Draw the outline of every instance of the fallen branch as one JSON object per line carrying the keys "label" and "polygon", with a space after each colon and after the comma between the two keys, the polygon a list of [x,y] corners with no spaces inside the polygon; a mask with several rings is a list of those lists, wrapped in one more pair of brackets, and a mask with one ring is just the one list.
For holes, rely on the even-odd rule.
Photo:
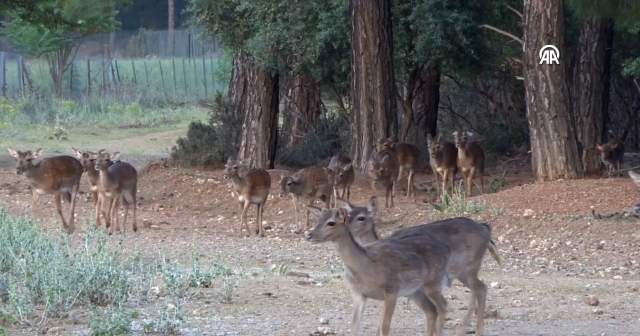
{"label": "fallen branch", "polygon": [[611,172],[605,177],[602,178],[607,178],[614,175],[630,171],[638,169],[640,169],[640,166],[635,166],[637,167],[632,167],[618,170]]}
{"label": "fallen branch", "polygon": [[610,214],[606,215],[598,214],[595,213],[595,209],[592,209],[592,215],[593,215],[595,219],[599,220],[606,219],[612,219],[635,218],[640,219],[640,215],[634,212],[627,211],[617,212]]}

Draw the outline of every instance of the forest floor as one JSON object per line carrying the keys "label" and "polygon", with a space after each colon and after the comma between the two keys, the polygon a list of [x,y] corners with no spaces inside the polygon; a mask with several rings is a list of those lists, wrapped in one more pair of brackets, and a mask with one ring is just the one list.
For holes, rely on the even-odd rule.
{"label": "forest floor", "polygon": [[[220,170],[211,171],[171,168],[159,160],[176,137],[183,135],[184,130],[163,131],[102,142],[101,148],[122,151],[122,160],[132,162],[140,172],[139,183],[138,233],[132,233],[129,219],[126,237],[119,247],[125,256],[140,250],[144,258],[155,258],[160,250],[187,264],[197,246],[202,264],[218,261],[234,269],[230,303],[218,299],[220,283],[202,289],[180,307],[185,320],[180,332],[185,335],[319,335],[329,331],[339,335],[348,334],[352,311],[351,295],[341,276],[339,256],[331,244],[308,244],[304,234],[295,234],[295,219],[290,198],[278,199],[278,180],[283,168],[271,170],[271,196],[265,207],[266,238],[237,238],[239,223],[239,207],[231,195],[231,187]],[[554,182],[534,184],[529,162],[525,159],[512,161],[488,171],[485,186],[494,178],[500,178],[506,170],[504,187],[496,193],[467,198],[477,205],[470,217],[489,222],[503,261],[501,268],[490,256],[485,258],[481,278],[489,288],[485,335],[638,335],[640,316],[637,303],[640,297],[640,227],[636,218],[596,220],[591,213],[609,213],[633,208],[639,197],[638,189],[628,177]],[[439,212],[423,200],[433,198],[433,193],[419,190],[416,198],[407,198],[399,188],[393,209],[381,209],[378,230],[383,237],[396,229],[463,214]],[[0,203],[13,215],[23,215],[31,206],[30,190],[24,177],[16,174],[13,160],[4,149],[0,154]],[[89,335],[89,312],[79,308],[64,318],[51,318],[42,326],[9,326],[10,335],[31,335],[48,330],[63,335]],[[417,307],[403,299],[398,302],[391,328],[392,335],[417,335],[425,333],[425,320]],[[445,335],[453,335],[465,312],[469,293],[458,281],[444,293],[449,303]],[[57,234],[58,219],[51,196],[42,197],[35,216],[44,230]],[[374,335],[382,312],[381,302],[369,300],[360,334]],[[81,196],[76,208],[78,227],[92,219],[93,205],[87,197],[88,183],[83,178]],[[351,192],[351,202],[362,206],[371,195],[367,177],[358,176]],[[56,144],[45,148],[45,156],[71,152]],[[433,179],[433,175],[417,174],[417,185],[428,185]],[[136,307],[143,317],[152,312],[153,302]],[[82,229],[72,233],[72,242],[82,244]],[[12,143],[16,148],[26,150],[31,144]],[[255,211],[252,207],[248,218],[253,222]],[[285,264],[288,271],[279,272]],[[126,151],[135,147],[135,154]],[[309,223],[316,223],[312,214]]]}

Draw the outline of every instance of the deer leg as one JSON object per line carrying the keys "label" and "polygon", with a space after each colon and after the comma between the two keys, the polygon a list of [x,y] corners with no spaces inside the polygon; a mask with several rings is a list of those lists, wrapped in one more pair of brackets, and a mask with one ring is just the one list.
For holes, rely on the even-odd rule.
{"label": "deer leg", "polygon": [[[400,165],[399,169],[399,173],[397,178],[396,181],[400,182],[401,180],[404,175],[404,169],[405,169],[403,165]],[[395,195],[395,189],[394,191],[394,197]]]}
{"label": "deer leg", "polygon": [[265,235],[263,225],[263,219],[264,207],[265,203],[258,203],[257,206],[257,210],[258,224],[256,228],[256,234],[260,237],[264,237]]}
{"label": "deer leg", "polygon": [[473,290],[472,293],[475,293],[475,299],[477,300],[476,321],[476,336],[484,336],[484,317],[486,306],[486,302],[487,288],[485,284],[475,276],[472,279],[473,284],[472,285]]}
{"label": "deer leg", "polygon": [[[306,216],[305,217],[305,225],[304,227],[305,231],[308,230],[308,226],[309,216],[310,212],[308,207],[306,207],[305,212]],[[313,205],[315,200],[315,196],[311,196],[310,198],[309,205]],[[325,201],[326,203],[326,198]]]}
{"label": "deer leg", "polygon": [[347,196],[346,200],[349,201],[350,197],[350,187],[346,187]]}
{"label": "deer leg", "polygon": [[62,196],[60,192],[58,190],[54,195],[56,209],[62,221],[64,229],[68,231],[68,228],[67,223],[64,218],[62,211],[61,200]]}
{"label": "deer leg", "polygon": [[435,306],[422,291],[418,291],[420,292],[415,293],[411,298],[418,307],[424,312],[426,320],[426,336],[433,336],[435,331],[436,319],[437,319],[436,308]]}
{"label": "deer leg", "polygon": [[425,286],[424,290],[427,297],[429,298],[436,308],[437,319],[435,329],[435,336],[442,336],[443,331],[445,322],[447,303],[442,295],[440,286]]}
{"label": "deer leg", "polygon": [[[440,197],[441,195],[443,202],[444,200],[444,192],[446,192],[446,188],[448,180],[449,172],[449,170],[444,170],[442,178],[442,186],[440,190]],[[437,176],[436,179],[437,181]],[[436,174],[438,174],[437,172]]]}
{"label": "deer leg", "polygon": [[397,294],[393,293],[385,293],[384,302],[383,314],[383,318],[379,327],[377,335],[387,336],[389,333],[392,318],[395,308],[397,300]]}
{"label": "deer leg", "polygon": [[33,187],[32,186],[31,192],[32,190],[32,203],[31,214],[31,218],[35,218],[34,217],[36,211],[37,205],[39,202],[39,196]]}
{"label": "deer leg", "polygon": [[77,194],[79,187],[79,180],[78,182],[74,187],[73,185],[72,189],[70,193],[71,197],[70,211],[69,228],[68,234],[69,233],[70,234],[74,232],[75,228],[74,224],[75,218],[75,209]]}
{"label": "deer leg", "polygon": [[126,231],[126,224],[129,208],[129,202],[124,198],[123,197],[122,203],[124,206],[124,214],[122,227],[123,231]]}
{"label": "deer leg", "polygon": [[132,203],[132,213],[133,219],[132,228],[134,232],[137,232],[137,213],[136,215],[137,209],[137,201],[135,195],[131,195],[131,197],[132,199],[130,203]]}
{"label": "deer leg", "polygon": [[120,199],[120,195],[118,194],[113,194],[112,200],[111,202],[110,213],[109,215],[112,221],[115,222],[115,229],[119,232],[121,231],[120,222],[119,223],[118,212],[118,208]]}
{"label": "deer leg", "polygon": [[94,203],[95,209],[95,213],[94,218],[95,216],[95,226],[96,228],[101,226],[100,218],[100,214],[102,210],[102,207],[104,200],[101,194],[98,194],[98,200],[97,198],[95,205]]}
{"label": "deer leg", "polygon": [[300,219],[299,221],[298,206],[298,197],[293,194],[292,193],[292,198],[294,209],[296,224],[296,232],[299,232],[300,228],[299,225]]}
{"label": "deer leg", "polygon": [[456,173],[455,169],[452,173],[451,171],[451,186],[452,198],[454,194],[455,196],[455,179]]}
{"label": "deer leg", "polygon": [[239,232],[239,236],[243,234],[242,233],[243,228],[246,230],[246,234],[243,236],[249,236],[250,233],[247,221],[247,213],[250,206],[250,202],[249,199],[251,198],[245,198],[244,202],[243,203],[243,209],[241,215],[241,224]]}
{"label": "deer leg", "polygon": [[408,173],[408,184],[407,189],[408,187],[407,193],[407,197],[414,196],[415,196],[415,194],[413,188],[413,179],[414,173],[413,168],[411,168]]}
{"label": "deer leg", "polygon": [[484,194],[484,177],[482,172],[480,175],[479,173],[480,183],[480,193],[481,195]]}
{"label": "deer leg", "polygon": [[92,200],[94,204],[95,205],[98,201],[99,193],[96,191],[92,191]]}
{"label": "deer leg", "polygon": [[473,188],[473,180],[475,176],[475,168],[471,168],[468,173],[467,176],[467,193],[466,197],[472,197],[473,195],[472,186]]}
{"label": "deer leg", "polygon": [[366,302],[367,298],[363,295],[358,293],[352,293],[353,306],[354,306],[353,316],[351,326],[351,335],[357,335],[360,325],[362,316],[366,306]]}

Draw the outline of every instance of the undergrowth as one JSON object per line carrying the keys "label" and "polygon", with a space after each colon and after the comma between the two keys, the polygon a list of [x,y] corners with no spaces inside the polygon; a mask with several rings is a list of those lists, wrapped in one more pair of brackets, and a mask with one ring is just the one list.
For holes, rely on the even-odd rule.
{"label": "undergrowth", "polygon": [[464,190],[463,180],[460,180],[455,189],[455,194],[453,198],[446,190],[443,190],[442,203],[437,203],[429,202],[436,211],[449,215],[454,215],[458,216],[463,215],[479,214],[484,212],[486,209],[486,201],[482,201],[480,202],[467,200],[465,191]]}
{"label": "undergrowth", "polygon": [[[58,234],[46,234],[37,224],[25,217],[11,217],[4,208],[0,208],[0,316],[10,324],[35,325],[45,324],[49,318],[66,317],[72,309],[87,309],[91,311],[91,320],[88,325],[93,335],[118,335],[129,334],[134,330],[132,321],[140,316],[132,308],[155,303],[158,313],[156,317],[137,323],[143,326],[141,331],[159,333],[178,333],[185,319],[179,308],[202,288],[212,287],[214,278],[228,278],[233,272],[217,259],[208,267],[204,267],[199,260],[199,252],[195,249],[191,267],[186,267],[172,260],[161,251],[153,261],[143,261],[141,254],[136,253],[129,257],[123,255],[118,248],[127,236],[107,237],[104,232],[88,224],[84,229],[84,237],[80,244],[71,241],[61,228]],[[112,239],[120,239],[119,244],[113,244]]]}

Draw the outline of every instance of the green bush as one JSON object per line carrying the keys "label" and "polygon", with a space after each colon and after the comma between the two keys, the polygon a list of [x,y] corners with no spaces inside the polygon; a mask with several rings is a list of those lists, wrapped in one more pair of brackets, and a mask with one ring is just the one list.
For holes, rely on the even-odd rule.
{"label": "green bush", "polygon": [[242,130],[242,116],[238,113],[235,107],[222,93],[218,92],[215,97],[211,110],[209,120],[207,124],[197,121],[190,124],[185,138],[178,139],[177,144],[172,150],[171,155],[172,162],[178,166],[197,167],[223,167],[228,157],[236,154],[238,149],[238,143],[239,135]]}

